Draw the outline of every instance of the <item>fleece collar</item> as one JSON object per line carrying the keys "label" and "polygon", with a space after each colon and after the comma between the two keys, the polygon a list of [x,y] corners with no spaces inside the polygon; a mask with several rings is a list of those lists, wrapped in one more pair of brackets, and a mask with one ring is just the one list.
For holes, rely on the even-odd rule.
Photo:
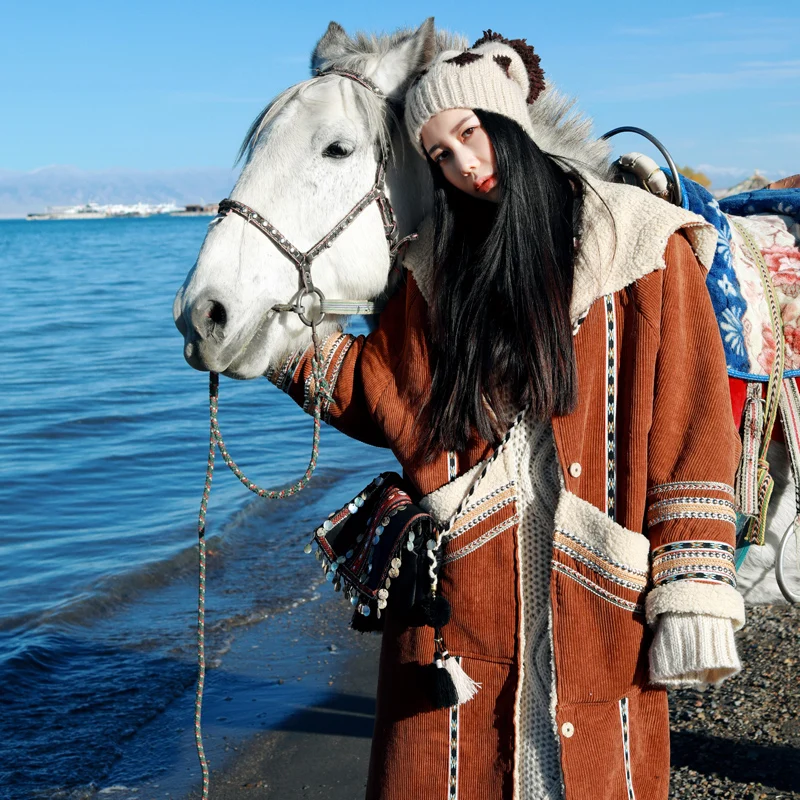
{"label": "fleece collar", "polygon": [[[705,269],[709,269],[714,256],[717,238],[716,230],[699,216],[651,195],[638,187],[602,181],[584,174],[582,179],[586,187],[582,203],[570,316],[573,322],[584,316],[596,299],[619,290],[655,270],[665,268],[664,255],[669,237],[678,230],[684,231],[698,259]],[[412,272],[424,298],[430,304],[433,279],[433,223],[428,217],[419,228],[419,238],[410,245],[404,259],[404,266]]]}

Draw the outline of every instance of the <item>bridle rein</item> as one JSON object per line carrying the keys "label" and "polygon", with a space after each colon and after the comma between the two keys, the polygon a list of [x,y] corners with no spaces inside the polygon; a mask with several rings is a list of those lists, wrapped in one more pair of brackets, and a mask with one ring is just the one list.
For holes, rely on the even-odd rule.
{"label": "bridle rein", "polygon": [[[305,325],[312,328],[312,333],[316,339],[316,327],[324,318],[326,313],[343,314],[375,314],[381,311],[380,305],[370,300],[328,300],[320,289],[313,282],[311,271],[313,260],[332,245],[335,241],[372,202],[376,202],[380,212],[393,266],[400,250],[406,243],[416,238],[415,233],[400,240],[394,212],[386,192],[385,183],[389,152],[383,147],[374,183],[367,193],[352,207],[330,231],[308,250],[304,252],[297,248],[271,223],[262,215],[243,203],[227,198],[220,202],[218,214],[224,216],[233,213],[237,214],[267,237],[296,267],[299,277],[299,288],[293,303],[278,303],[271,308],[279,312],[294,312]],[[376,84],[363,75],[334,67],[317,72],[318,77],[336,75],[349,79],[373,92],[377,96],[384,98],[384,93]],[[305,298],[317,296],[320,305],[319,314],[315,319],[311,319],[304,306]]]}

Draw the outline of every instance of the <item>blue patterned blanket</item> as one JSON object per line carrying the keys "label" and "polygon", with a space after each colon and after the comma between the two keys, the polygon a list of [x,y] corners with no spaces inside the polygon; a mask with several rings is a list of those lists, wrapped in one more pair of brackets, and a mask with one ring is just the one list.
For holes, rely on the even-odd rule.
{"label": "blue patterned blanket", "polygon": [[[800,222],[800,189],[762,190],[736,195],[717,201],[704,187],[680,175],[684,208],[698,214],[715,227],[718,233],[717,251],[707,277],[707,285],[718,320],[729,373],[733,377],[764,381],[768,380],[771,363],[774,358],[774,344],[764,312],[763,299],[755,266],[749,262],[745,248],[736,245],[740,235],[732,230],[726,215],[741,217],[769,214],[780,215]],[[787,337],[786,377],[800,376],[800,342],[790,341],[796,329],[797,296],[800,292],[800,255],[790,234],[765,220],[755,220],[750,231],[760,244],[781,300]]]}

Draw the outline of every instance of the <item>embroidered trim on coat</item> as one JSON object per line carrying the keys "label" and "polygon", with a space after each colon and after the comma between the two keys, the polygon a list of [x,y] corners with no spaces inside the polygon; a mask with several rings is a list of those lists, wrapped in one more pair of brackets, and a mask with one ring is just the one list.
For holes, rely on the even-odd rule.
{"label": "embroidered trim on coat", "polygon": [[681,580],[693,580],[722,583],[736,587],[736,578],[734,556],[734,547],[722,542],[697,540],[671,542],[654,549],[652,555],[652,573],[654,585],[658,586]]}
{"label": "embroidered trim on coat", "polygon": [[552,565],[553,570],[560,572],[593,593],[619,607],[634,613],[644,614],[644,606],[621,598],[603,588],[575,570],[557,561],[553,560]]}
{"label": "embroidered trim on coat", "polygon": [[615,560],[610,557],[603,551],[585,542],[575,534],[561,527],[556,527],[556,534],[560,534],[570,540],[581,549],[587,551],[595,556],[606,564],[623,570],[627,573],[646,579],[648,575],[647,571],[638,569]]}
{"label": "embroidered trim on coat", "polygon": [[[459,741],[459,704],[450,707],[449,724],[450,735],[449,740],[449,773],[448,800],[457,800],[458,794],[458,763]],[[457,663],[461,664],[461,656],[456,657]]]}
{"label": "embroidered trim on coat", "polygon": [[[516,500],[516,495],[514,489],[516,483],[512,481],[497,489],[463,512],[455,524],[452,530],[442,537],[443,541],[449,541],[460,536],[504,507]],[[486,507],[489,501],[494,501],[491,506]]]}
{"label": "embroidered trim on coat", "polygon": [[666,553],[681,550],[717,550],[734,556],[734,548],[726,543],[714,540],[709,541],[697,540],[682,540],[680,541],[670,542],[653,549],[652,554],[653,560]]}
{"label": "embroidered trim on coat", "polygon": [[452,481],[458,477],[458,473],[457,456],[454,451],[448,451],[448,482]]}
{"label": "embroidered trim on coat", "polygon": [[624,760],[627,794],[628,800],[635,800],[635,795],[632,780],[630,752],[629,708],[629,702],[626,696],[619,701],[620,716],[622,732],[623,756]]}
{"label": "embroidered trim on coat", "polygon": [[606,579],[625,588],[635,591],[641,591],[646,588],[647,583],[646,579],[638,580],[631,580],[629,576],[624,576],[619,573],[622,571],[612,568],[604,568],[591,558],[587,557],[560,540],[557,534],[554,544],[554,548],[564,553],[576,561],[587,567],[597,574]]}
{"label": "embroidered trim on coat", "polygon": [[303,355],[304,351],[295,351],[278,364],[270,366],[265,377],[279,389],[285,393],[289,391],[291,380]]}
{"label": "embroidered trim on coat", "polygon": [[728,522],[735,526],[736,522],[736,514],[733,502],[723,499],[708,497],[678,497],[658,501],[647,508],[647,525],[651,527],[668,520],[677,519],[690,519],[694,518],[718,520]]}
{"label": "embroidered trim on coat", "polygon": [[323,420],[330,423],[330,408],[335,387],[338,380],[342,365],[346,355],[355,340],[351,337],[342,344],[338,349],[338,355],[332,369],[326,378],[328,383],[329,389],[327,395],[322,402],[321,411]]}
{"label": "embroidered trim on coat", "polygon": [[606,345],[607,361],[607,387],[606,432],[607,454],[606,460],[607,470],[607,488],[606,511],[609,517],[615,519],[616,505],[616,465],[615,461],[616,447],[616,410],[617,400],[616,377],[617,351],[616,328],[616,313],[613,295],[606,295],[605,300],[607,327],[607,341]]}
{"label": "embroidered trim on coat", "polygon": [[719,482],[691,481],[682,481],[654,485],[648,490],[647,495],[650,496],[675,491],[695,491],[700,492],[713,491],[726,492],[732,499],[734,496],[734,488],[727,484]]}
{"label": "embroidered trim on coat", "polygon": [[445,556],[442,560],[444,564],[452,562],[471,554],[497,536],[520,522],[520,518],[517,513],[507,520],[478,537],[467,545],[452,553]]}
{"label": "embroidered trim on coat", "polygon": [[[322,356],[322,371],[328,384],[329,396],[333,395],[343,360],[347,352],[355,340],[351,334],[335,333],[327,337],[321,346]],[[303,410],[312,414],[315,391],[314,375],[312,370],[304,382],[304,391]],[[328,420],[330,409],[330,401],[323,400],[321,410],[324,419]]]}

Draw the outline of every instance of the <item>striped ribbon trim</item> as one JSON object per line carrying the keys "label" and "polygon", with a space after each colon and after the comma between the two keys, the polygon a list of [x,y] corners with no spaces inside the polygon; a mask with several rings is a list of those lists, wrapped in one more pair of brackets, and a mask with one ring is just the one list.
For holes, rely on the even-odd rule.
{"label": "striped ribbon trim", "polygon": [[732,546],[720,541],[712,540],[683,540],[667,543],[652,550],[652,554],[653,560],[667,553],[684,550],[712,550],[727,553],[733,556],[734,550]]}
{"label": "striped ribbon trim", "polygon": [[754,518],[758,512],[758,464],[764,420],[762,400],[762,385],[756,381],[747,384],[747,393],[745,403],[742,440],[743,446],[742,458],[737,476],[736,496],[741,513]]}
{"label": "striped ribbon trim", "polygon": [[648,528],[670,520],[681,519],[707,519],[728,522],[735,526],[736,522],[736,513],[734,504],[730,501],[718,498],[702,497],[679,497],[663,500],[655,503],[648,507],[647,514]]}
{"label": "striped ribbon trim", "polygon": [[721,482],[701,481],[679,481],[653,485],[648,491],[647,495],[652,496],[669,493],[674,491],[687,492],[699,492],[716,491],[730,495],[732,500],[734,496],[734,487]]}
{"label": "striped ribbon trim", "polygon": [[613,604],[628,611],[639,614],[644,614],[644,606],[624,599],[605,589],[579,572],[556,560],[551,560],[551,566],[554,571],[559,572],[585,588],[592,593]]}
{"label": "striped ribbon trim", "polygon": [[689,580],[725,583],[735,587],[736,581],[734,558],[734,548],[726,543],[717,541],[695,540],[672,542],[652,550],[652,578],[655,587],[681,580]]}
{"label": "striped ribbon trim", "polygon": [[615,304],[613,294],[605,295],[605,304],[607,328],[606,347],[607,371],[607,402],[605,426],[607,490],[606,503],[606,513],[611,519],[615,519],[616,510],[616,429],[617,391],[617,338],[616,331],[617,325]]}
{"label": "striped ribbon trim", "polygon": [[780,407],[783,431],[787,449],[789,453],[795,487],[795,535],[800,543],[800,393],[794,378],[788,378],[783,381]]}
{"label": "striped ribbon trim", "polygon": [[619,702],[620,717],[622,732],[623,755],[625,771],[627,795],[628,800],[635,800],[635,795],[633,785],[631,768],[630,745],[629,708],[629,701],[627,697],[623,697]]}
{"label": "striped ribbon trim", "polygon": [[[448,787],[448,800],[457,800],[458,796],[459,760],[459,704],[455,704],[450,708],[449,719],[449,764]],[[461,662],[461,657],[454,657],[459,665]]]}

